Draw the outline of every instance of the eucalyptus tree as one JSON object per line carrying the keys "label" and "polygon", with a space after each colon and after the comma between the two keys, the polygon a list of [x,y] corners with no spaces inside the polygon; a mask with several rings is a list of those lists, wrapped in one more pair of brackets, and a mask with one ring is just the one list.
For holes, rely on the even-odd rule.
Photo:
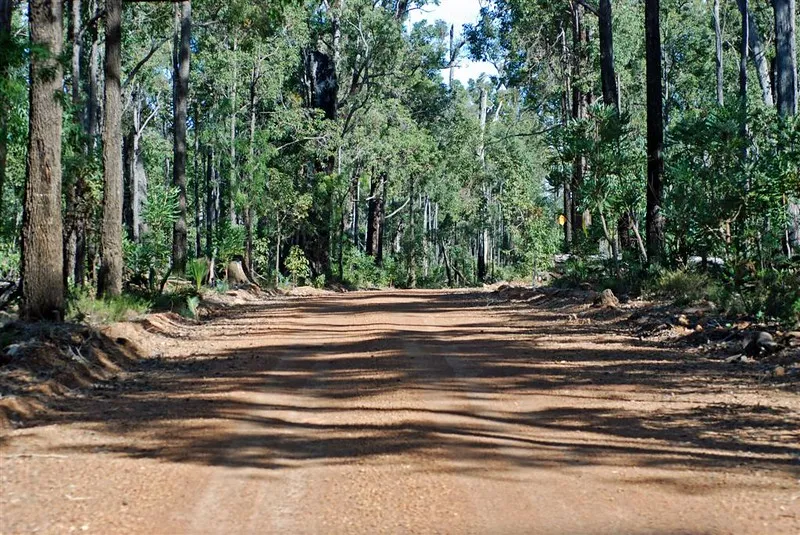
{"label": "eucalyptus tree", "polygon": [[646,59],[647,99],[647,194],[646,228],[648,261],[658,266],[663,260],[664,246],[664,222],[662,208],[664,197],[664,161],[663,157],[664,133],[662,79],[662,54],[660,26],[660,0],[645,0],[645,37]]}
{"label": "eucalyptus tree", "polygon": [[172,255],[172,266],[174,271],[181,274],[185,271],[188,255],[187,205],[186,194],[187,133],[191,40],[191,17],[192,9],[190,0],[183,0],[176,8],[176,35],[174,47],[174,72],[173,76],[174,90],[174,123],[173,127],[174,139],[173,186],[178,189],[179,212],[174,224]]}
{"label": "eucalyptus tree", "polygon": [[[6,51],[0,58],[0,80],[7,80],[10,74],[11,60],[14,55],[14,41],[12,33],[12,19],[14,3],[10,0],[0,0],[0,49]],[[7,173],[8,151],[8,142],[9,106],[3,105],[0,109],[0,230],[3,226],[4,202],[4,193]]]}
{"label": "eucalyptus tree", "polygon": [[30,0],[29,7],[30,38],[34,53],[30,61],[30,94],[28,155],[24,205],[22,239],[22,272],[23,296],[22,315],[29,319],[63,319],[64,303],[63,256],[61,200],[62,167],[61,163],[62,103],[59,97],[63,84],[63,72],[59,59],[63,44],[62,2],[55,0]]}
{"label": "eucalyptus tree", "polygon": [[797,94],[798,88],[796,32],[796,0],[773,0],[775,23],[776,55],[775,63],[776,67],[777,105],[779,114],[783,117],[791,116],[797,113],[798,105],[798,99]]}
{"label": "eucalyptus tree", "polygon": [[103,161],[104,177],[103,218],[101,234],[101,267],[98,283],[98,295],[111,297],[119,296],[122,291],[123,253],[122,249],[123,193],[122,130],[121,74],[122,56],[122,0],[106,0],[106,16],[105,57],[104,61],[105,83],[103,134]]}

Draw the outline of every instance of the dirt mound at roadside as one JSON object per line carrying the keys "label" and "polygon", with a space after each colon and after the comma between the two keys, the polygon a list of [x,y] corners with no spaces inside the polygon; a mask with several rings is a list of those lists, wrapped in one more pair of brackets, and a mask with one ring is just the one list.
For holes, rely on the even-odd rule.
{"label": "dirt mound at roadside", "polygon": [[77,324],[26,324],[17,322],[6,325],[0,332],[0,429],[13,427],[45,413],[51,403],[57,399],[69,396],[77,390],[91,387],[102,382],[113,380],[147,353],[147,334],[142,327],[134,324],[117,324],[99,329]]}

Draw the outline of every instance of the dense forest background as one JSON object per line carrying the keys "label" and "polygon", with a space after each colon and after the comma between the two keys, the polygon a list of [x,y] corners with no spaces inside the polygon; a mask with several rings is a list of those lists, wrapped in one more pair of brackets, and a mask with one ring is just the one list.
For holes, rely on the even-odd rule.
{"label": "dense forest background", "polygon": [[[463,286],[514,278],[545,280],[557,253],[571,253],[559,282],[591,282],[631,294],[652,283],[688,299],[712,298],[731,311],[795,319],[800,311],[800,278],[792,259],[800,245],[800,124],[797,120],[796,10],[794,0],[758,1],[640,0],[493,0],[484,2],[480,20],[460,30],[440,21],[409,23],[409,13],[436,2],[421,0],[207,1],[0,0],[0,279],[22,280],[22,311],[29,317],[61,316],[71,294],[161,293],[170,276],[184,276],[202,286],[223,277],[232,260],[240,260],[246,277],[261,284],[297,283],[413,287]],[[461,84],[452,69],[466,58],[491,62],[499,73]]]}

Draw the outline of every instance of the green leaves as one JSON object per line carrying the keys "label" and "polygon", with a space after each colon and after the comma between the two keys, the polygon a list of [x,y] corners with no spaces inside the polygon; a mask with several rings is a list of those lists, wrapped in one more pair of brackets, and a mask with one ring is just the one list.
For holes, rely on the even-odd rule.
{"label": "green leaves", "polygon": [[159,181],[150,184],[141,215],[145,230],[139,243],[135,243],[126,239],[124,246],[125,267],[128,272],[128,278],[149,279],[151,290],[155,288],[155,282],[169,270],[172,247],[172,238],[173,224],[177,218],[178,212],[178,192],[176,188],[170,187]]}
{"label": "green leaves", "polygon": [[295,287],[298,283],[298,281],[308,279],[311,275],[311,270],[309,262],[302,249],[297,246],[292,246],[286,262],[286,267],[289,272]]}
{"label": "green leaves", "polygon": [[186,268],[186,276],[195,283],[195,288],[198,292],[201,289],[203,282],[206,278],[208,276],[210,267],[207,259],[203,258],[196,258],[198,259],[193,259],[188,262]]}

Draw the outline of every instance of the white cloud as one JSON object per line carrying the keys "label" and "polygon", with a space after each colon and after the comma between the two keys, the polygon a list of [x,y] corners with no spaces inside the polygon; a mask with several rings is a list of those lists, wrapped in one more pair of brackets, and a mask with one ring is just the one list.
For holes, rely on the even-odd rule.
{"label": "white cloud", "polygon": [[[459,36],[464,24],[477,22],[480,11],[480,0],[441,0],[440,6],[428,6],[420,10],[415,10],[411,12],[409,23],[413,24],[422,20],[433,22],[437,20],[443,20],[449,24],[455,25],[456,31]],[[497,71],[491,64],[483,62],[472,62],[465,57],[461,60],[460,65],[456,70],[455,77],[465,85],[469,80],[478,78],[481,74],[496,75]],[[445,80],[448,80],[449,73],[443,73]]]}

